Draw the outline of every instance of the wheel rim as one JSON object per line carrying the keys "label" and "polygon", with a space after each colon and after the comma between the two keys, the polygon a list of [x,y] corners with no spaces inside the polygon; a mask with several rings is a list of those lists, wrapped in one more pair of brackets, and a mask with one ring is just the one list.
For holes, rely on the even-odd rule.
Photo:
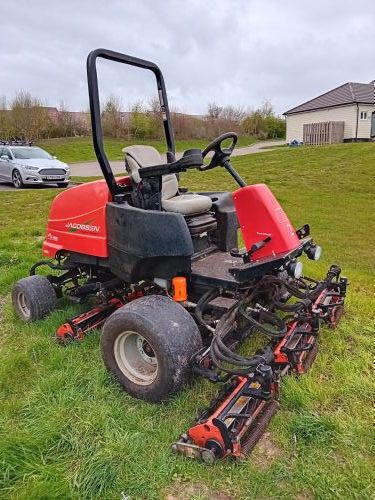
{"label": "wheel rim", "polygon": [[17,171],[16,170],[13,174],[13,183],[17,188],[21,187],[22,183],[22,181],[20,173]]}
{"label": "wheel rim", "polygon": [[17,297],[17,300],[19,308],[22,312],[25,318],[29,318],[31,313],[30,308],[27,303],[26,297],[24,293],[20,291]]}
{"label": "wheel rim", "polygon": [[118,366],[122,373],[131,381],[139,385],[150,385],[156,378],[158,371],[158,362],[152,347],[142,335],[132,331],[124,331],[116,339],[114,345],[114,355]]}

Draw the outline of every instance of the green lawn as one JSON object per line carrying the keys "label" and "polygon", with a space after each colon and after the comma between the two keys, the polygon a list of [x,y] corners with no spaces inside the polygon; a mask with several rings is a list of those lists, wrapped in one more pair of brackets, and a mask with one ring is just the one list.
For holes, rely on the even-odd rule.
{"label": "green lawn", "polygon": [[[37,144],[62,161],[69,163],[91,161],[96,159],[91,137],[79,137],[77,138],[63,138],[40,140]],[[122,160],[124,156],[121,149],[135,143],[154,146],[159,152],[164,153],[166,150],[165,142],[154,140],[130,140],[107,138],[105,140],[105,149],[109,160]],[[195,140],[180,140],[176,141],[176,151],[184,151],[188,149],[195,148],[204,149],[209,141],[204,139],[199,139]],[[247,146],[257,141],[252,137],[239,137],[237,147]]]}
{"label": "green lawn", "polygon": [[[43,322],[26,326],[16,319],[11,309],[9,292],[14,281],[26,275],[31,264],[41,258],[41,248],[49,205],[56,193],[53,189],[0,193],[0,301],[4,306],[0,311],[0,499],[96,498],[121,499],[121,494],[132,499],[184,498],[285,499],[373,499],[374,470],[372,458],[373,428],[372,412],[374,389],[372,364],[374,323],[374,200],[375,144],[355,144],[313,148],[280,149],[272,152],[235,158],[232,163],[249,183],[267,182],[297,227],[308,221],[316,239],[324,248],[323,259],[317,263],[306,262],[307,269],[316,277],[323,276],[330,262],[340,263],[351,282],[345,314],[337,330],[322,329],[320,352],[311,373],[299,379],[292,377],[283,380],[281,402],[282,408],[271,423],[267,436],[244,463],[223,462],[211,467],[173,455],[169,450],[170,443],[189,427],[198,409],[206,405],[218,388],[201,379],[169,403],[154,405],[132,399],[120,390],[105,371],[100,358],[98,332],[91,334],[83,343],[61,348],[52,339],[55,328],[79,308],[71,306],[60,308]],[[198,190],[236,189],[224,170],[216,169],[204,173],[192,172],[183,176],[182,184]]]}

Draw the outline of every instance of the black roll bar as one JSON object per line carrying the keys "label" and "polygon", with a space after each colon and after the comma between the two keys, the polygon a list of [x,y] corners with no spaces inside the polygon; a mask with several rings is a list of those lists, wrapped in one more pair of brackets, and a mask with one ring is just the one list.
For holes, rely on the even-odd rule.
{"label": "black roll bar", "polygon": [[117,184],[108,160],[104,150],[100,108],[96,62],[97,58],[101,58],[133,66],[150,70],[154,73],[156,79],[165,135],[168,149],[167,156],[167,161],[171,162],[175,161],[175,148],[173,132],[164,80],[162,73],[158,66],[152,62],[109,50],[100,48],[90,52],[87,58],[87,76],[92,129],[93,143],[95,152],[106,182],[114,200],[121,198],[123,192],[123,188]]}

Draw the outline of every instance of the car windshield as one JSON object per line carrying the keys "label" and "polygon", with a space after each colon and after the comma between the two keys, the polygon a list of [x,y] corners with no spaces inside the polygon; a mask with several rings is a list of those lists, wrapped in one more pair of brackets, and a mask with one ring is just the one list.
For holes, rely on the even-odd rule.
{"label": "car windshield", "polygon": [[42,149],[37,147],[13,147],[11,148],[14,158],[19,159],[52,159],[52,156],[48,153]]}

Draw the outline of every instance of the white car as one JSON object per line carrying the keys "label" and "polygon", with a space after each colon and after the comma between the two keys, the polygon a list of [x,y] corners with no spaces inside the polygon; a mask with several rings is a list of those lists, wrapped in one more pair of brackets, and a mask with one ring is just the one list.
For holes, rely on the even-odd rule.
{"label": "white car", "polygon": [[70,179],[70,170],[68,165],[58,160],[42,149],[31,145],[20,145],[13,143],[0,143],[0,181],[9,182],[13,183],[14,187],[19,189],[26,185],[41,185],[56,184],[61,187],[67,187]]}

